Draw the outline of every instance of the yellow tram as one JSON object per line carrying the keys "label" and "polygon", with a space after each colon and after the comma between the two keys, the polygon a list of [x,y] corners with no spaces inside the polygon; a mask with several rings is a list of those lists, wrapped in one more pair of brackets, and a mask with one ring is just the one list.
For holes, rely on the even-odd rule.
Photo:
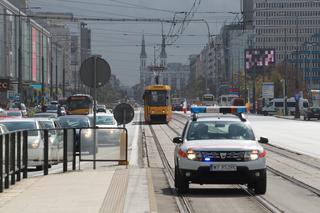
{"label": "yellow tram", "polygon": [[168,123],[172,118],[172,108],[170,99],[170,95],[171,87],[167,85],[151,85],[145,87],[144,92],[143,98],[144,100],[144,114],[145,122],[148,123]]}

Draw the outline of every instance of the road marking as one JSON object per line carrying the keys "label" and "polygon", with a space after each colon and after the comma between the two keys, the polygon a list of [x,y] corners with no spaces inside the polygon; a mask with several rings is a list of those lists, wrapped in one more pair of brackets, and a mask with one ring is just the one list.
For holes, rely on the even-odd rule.
{"label": "road marking", "polygon": [[157,207],[156,199],[154,191],[153,182],[152,178],[151,169],[149,168],[147,168],[148,187],[149,194],[149,198],[150,212],[153,213],[158,212]]}
{"label": "road marking", "polygon": [[[138,167],[139,165],[138,160],[139,158],[138,147],[139,125],[136,125],[135,128],[134,133],[134,137],[131,144],[131,149],[132,147],[130,158],[129,165],[134,167]],[[138,123],[140,120],[140,115],[141,117],[140,111],[139,113],[135,113],[138,114]]]}

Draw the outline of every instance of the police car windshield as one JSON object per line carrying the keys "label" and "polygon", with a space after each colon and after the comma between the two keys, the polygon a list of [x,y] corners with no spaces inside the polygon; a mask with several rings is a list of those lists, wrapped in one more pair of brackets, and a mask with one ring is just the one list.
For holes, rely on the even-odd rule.
{"label": "police car windshield", "polygon": [[220,139],[224,140],[228,139],[235,140],[255,140],[254,134],[252,130],[249,126],[244,123],[240,121],[193,121],[190,125],[187,135],[187,140],[212,140],[210,139],[216,140],[220,140]]}

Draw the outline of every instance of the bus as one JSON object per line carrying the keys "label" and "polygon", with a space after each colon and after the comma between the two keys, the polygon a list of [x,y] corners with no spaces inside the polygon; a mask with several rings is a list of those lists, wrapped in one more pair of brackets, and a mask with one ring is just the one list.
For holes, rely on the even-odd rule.
{"label": "bus", "polygon": [[145,87],[144,92],[143,98],[144,102],[144,114],[145,122],[150,124],[153,123],[168,123],[172,118],[172,108],[170,99],[170,95],[171,87],[168,85],[151,85]]}
{"label": "bus", "polygon": [[214,95],[212,94],[204,94],[202,97],[202,104],[205,106],[213,106],[215,104],[214,101]]}
{"label": "bus", "polygon": [[67,114],[70,115],[85,115],[92,114],[93,112],[93,99],[90,95],[86,94],[74,94],[76,95],[72,95],[67,98]]}

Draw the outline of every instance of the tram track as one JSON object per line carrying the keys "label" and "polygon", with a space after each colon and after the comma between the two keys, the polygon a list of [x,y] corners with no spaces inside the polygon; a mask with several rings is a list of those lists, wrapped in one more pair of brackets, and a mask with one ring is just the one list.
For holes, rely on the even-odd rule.
{"label": "tram track", "polygon": [[[306,166],[310,167],[314,169],[320,170],[320,166],[319,166],[315,163],[310,163],[298,158],[302,156],[307,157],[302,154],[294,152],[293,151],[282,148],[273,145],[267,144],[269,145],[264,145],[264,147],[268,152],[272,152],[283,157],[293,160]],[[283,178],[284,179],[298,186],[311,192],[320,197],[320,190],[307,184],[302,181],[301,181],[278,170],[270,166],[267,166],[267,170],[272,173]],[[187,119],[187,117],[183,115],[179,114],[176,113],[177,117]],[[179,119],[175,119],[176,122],[177,120],[180,124],[184,124],[186,122],[184,122]],[[170,126],[169,127],[179,136],[179,132],[174,129]],[[319,160],[315,159],[313,160],[319,162],[317,161]]]}
{"label": "tram track", "polygon": [[185,195],[178,194],[174,186],[174,173],[173,169],[170,165],[170,164],[160,143],[152,126],[153,125],[149,125],[150,130],[152,134],[156,147],[160,156],[160,158],[164,167],[166,171],[166,175],[171,188],[173,190],[174,196],[175,194],[178,199],[177,200],[177,204],[180,211],[181,212],[189,213],[193,213],[194,211],[190,202],[187,197],[183,196]]}

